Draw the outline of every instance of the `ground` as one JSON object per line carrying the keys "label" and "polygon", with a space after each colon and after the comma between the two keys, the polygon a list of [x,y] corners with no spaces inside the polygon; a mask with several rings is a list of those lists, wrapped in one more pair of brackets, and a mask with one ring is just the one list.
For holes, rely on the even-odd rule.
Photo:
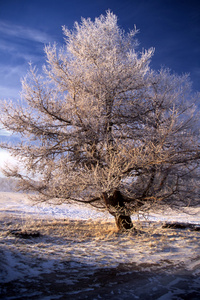
{"label": "ground", "polygon": [[200,299],[200,231],[195,231],[191,229],[181,229],[163,228],[163,224],[167,221],[177,221],[200,225],[200,208],[184,208],[189,214],[170,210],[157,213],[153,212],[147,216],[140,216],[139,220],[133,216],[133,221],[138,230],[137,235],[134,230],[128,233],[118,233],[114,221],[108,214],[99,212],[87,207],[60,205],[55,206],[42,204],[38,206],[33,206],[27,195],[18,193],[0,192],[0,211],[1,215],[0,228],[0,299],[35,299],[39,300],[68,299],[107,299],[111,300],[126,299],[157,299],[161,300],[176,299]]}

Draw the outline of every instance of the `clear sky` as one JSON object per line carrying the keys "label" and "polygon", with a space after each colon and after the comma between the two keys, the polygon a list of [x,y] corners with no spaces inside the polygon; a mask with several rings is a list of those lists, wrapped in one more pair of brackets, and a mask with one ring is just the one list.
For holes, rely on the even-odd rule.
{"label": "clear sky", "polygon": [[194,90],[200,90],[200,0],[0,0],[0,99],[10,98],[17,99],[21,88],[20,79],[27,74],[29,61],[34,65],[41,66],[45,61],[43,49],[45,44],[56,42],[60,45],[64,44],[61,26],[64,25],[72,29],[75,21],[81,22],[81,17],[91,17],[92,20],[105,12],[109,9],[118,16],[119,25],[126,30],[132,29],[135,25],[140,31],[137,37],[140,43],[139,47],[147,49],[151,47],[155,47],[155,53],[151,65],[152,69],[157,69],[163,66],[167,67],[179,74],[186,73],[190,73],[191,78]]}

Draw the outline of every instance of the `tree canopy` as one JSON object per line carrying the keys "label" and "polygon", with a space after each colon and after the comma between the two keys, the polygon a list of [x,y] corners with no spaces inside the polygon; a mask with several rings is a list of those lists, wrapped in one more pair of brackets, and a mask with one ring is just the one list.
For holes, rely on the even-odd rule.
{"label": "tree canopy", "polygon": [[21,142],[13,145],[2,143],[1,147],[7,149],[23,163],[26,173],[16,169],[5,169],[6,175],[20,178],[21,189],[39,192],[40,201],[52,199],[65,202],[76,201],[90,204],[100,208],[107,208],[112,215],[129,215],[134,211],[161,203],[184,204],[189,201],[199,201],[199,164],[200,160],[199,143],[198,111],[195,105],[199,100],[199,94],[192,94],[191,84],[188,75],[174,75],[167,69],[155,71],[150,68],[150,62],[154,52],[153,48],[139,52],[136,38],[137,28],[126,33],[117,25],[117,17],[109,11],[95,20],[83,19],[80,25],[76,22],[72,31],[63,26],[65,45],[58,50],[56,44],[45,46],[46,62],[40,75],[36,68],[31,66],[28,74],[22,81],[22,90],[21,99],[16,103],[7,101],[2,105],[1,121],[6,129],[21,135]]}

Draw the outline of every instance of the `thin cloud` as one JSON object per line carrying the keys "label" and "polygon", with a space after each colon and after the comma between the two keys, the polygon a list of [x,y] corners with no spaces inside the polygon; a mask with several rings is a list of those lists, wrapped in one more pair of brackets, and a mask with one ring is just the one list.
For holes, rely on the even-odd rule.
{"label": "thin cloud", "polygon": [[18,65],[13,66],[9,65],[8,66],[0,64],[0,99],[6,99],[10,98],[15,99],[19,97],[19,92],[21,89],[21,78],[22,78],[26,75],[28,68],[28,64]]}
{"label": "thin cloud", "polygon": [[42,31],[35,29],[17,25],[14,25],[7,22],[0,21],[0,33],[12,37],[20,38],[41,43],[47,43],[52,42],[52,38],[46,33]]}
{"label": "thin cloud", "polygon": [[3,128],[2,129],[0,125],[0,136],[9,136],[12,134],[10,132]]}
{"label": "thin cloud", "polygon": [[20,88],[14,87],[14,88],[3,86],[0,85],[0,101],[2,101],[4,99],[15,99],[20,98]]}

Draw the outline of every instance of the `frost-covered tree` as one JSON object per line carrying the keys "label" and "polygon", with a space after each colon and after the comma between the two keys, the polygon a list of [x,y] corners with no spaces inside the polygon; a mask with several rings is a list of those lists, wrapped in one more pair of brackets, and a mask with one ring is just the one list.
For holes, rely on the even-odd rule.
{"label": "frost-covered tree", "polygon": [[92,205],[98,208],[106,209],[115,217],[117,226],[121,229],[128,229],[132,227],[131,214],[142,209],[147,209],[159,203],[178,204],[198,200],[199,142],[198,120],[194,104],[198,96],[192,96],[190,83],[187,76],[171,75],[168,70],[152,71],[149,66],[154,49],[141,52],[137,52],[136,29],[126,34],[117,24],[117,18],[112,12],[107,12],[106,16],[101,16],[93,21],[83,18],[81,24],[76,23],[72,32],[63,26],[65,46],[57,51],[56,45],[45,47],[46,64],[41,75],[32,66],[27,76],[22,82],[22,96],[18,103],[6,102],[1,110],[1,121],[6,129],[21,135],[21,143],[16,145],[2,144],[3,148],[7,149],[23,163],[24,171],[13,169],[5,170],[6,175],[19,178],[22,190],[38,191],[40,201],[52,201],[69,203],[73,201]]}

